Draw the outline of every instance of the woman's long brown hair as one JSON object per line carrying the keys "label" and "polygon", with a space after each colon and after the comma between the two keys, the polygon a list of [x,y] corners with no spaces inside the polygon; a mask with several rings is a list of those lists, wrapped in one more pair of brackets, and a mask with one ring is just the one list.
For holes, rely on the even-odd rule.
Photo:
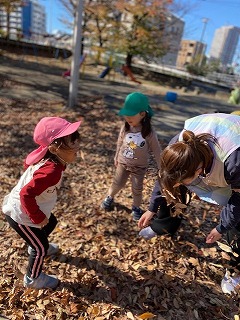
{"label": "woman's long brown hair", "polygon": [[203,170],[211,166],[213,157],[213,154],[210,147],[209,148],[209,143],[217,144],[216,138],[210,134],[205,133],[196,135],[191,131],[185,130],[182,135],[182,141],[177,142],[165,148],[162,153],[160,159],[159,181],[162,191],[163,195],[165,196],[168,203],[180,201],[179,194],[179,188],[173,186],[177,183],[181,183],[185,179],[193,177],[195,173],[198,168],[201,162]]}

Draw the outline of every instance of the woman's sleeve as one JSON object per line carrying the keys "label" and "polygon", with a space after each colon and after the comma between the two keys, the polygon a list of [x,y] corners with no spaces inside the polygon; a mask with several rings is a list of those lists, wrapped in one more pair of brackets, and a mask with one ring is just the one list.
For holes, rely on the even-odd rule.
{"label": "woman's sleeve", "polygon": [[225,179],[229,185],[231,185],[232,190],[232,194],[229,200],[227,205],[221,210],[220,217],[220,223],[216,228],[219,233],[224,233],[233,228],[240,222],[240,148],[236,149],[226,160],[224,164],[224,171]]}
{"label": "woman's sleeve", "polygon": [[160,187],[159,181],[157,180],[155,184],[151,195],[149,207],[149,211],[156,213],[157,213],[159,208],[160,208],[161,204],[166,202],[165,198],[163,196],[162,198]]}
{"label": "woman's sleeve", "polygon": [[160,155],[162,150],[158,139],[157,133],[153,130],[151,135],[149,139],[149,142],[150,150],[153,152],[155,160],[157,164],[157,167],[159,170],[160,166]]}

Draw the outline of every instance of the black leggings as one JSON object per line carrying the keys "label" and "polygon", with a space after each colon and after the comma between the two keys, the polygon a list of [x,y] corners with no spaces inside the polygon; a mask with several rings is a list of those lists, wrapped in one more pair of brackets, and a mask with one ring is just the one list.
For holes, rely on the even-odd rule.
{"label": "black leggings", "polygon": [[232,272],[236,269],[240,271],[240,225],[239,223],[236,227],[227,232],[227,241],[233,252],[237,254],[237,255],[230,253],[229,254],[231,258],[230,262],[229,263],[232,268]]}
{"label": "black leggings", "polygon": [[57,224],[57,220],[55,216],[51,214],[49,221],[47,225],[41,229],[19,224],[10,217],[6,215],[6,219],[11,227],[19,234],[21,238],[25,240],[28,245],[32,248],[31,253],[29,256],[29,260],[27,270],[27,276],[31,278],[37,278],[40,274],[42,270],[43,262],[49,247],[48,237],[52,231],[53,231]]}
{"label": "black leggings", "polygon": [[[162,198],[161,204],[157,213],[157,215],[152,221],[151,225],[150,225],[153,231],[157,233],[159,235],[169,234],[170,235],[174,235],[177,231],[181,224],[182,220],[182,215],[174,216],[171,215],[171,212],[174,212],[174,206],[172,205],[168,205],[166,199]],[[181,198],[181,202],[184,204],[189,204],[191,199],[190,193],[186,187],[182,185],[179,188]]]}
{"label": "black leggings", "polygon": [[157,214],[157,218],[156,216],[152,221],[150,225],[153,231],[157,233],[159,235],[169,234],[170,235],[174,235],[180,226],[180,225],[182,221],[182,216],[174,216],[176,217],[171,216],[171,209],[172,209],[171,205],[167,205],[167,204],[166,200],[165,202],[163,201]]}
{"label": "black leggings", "polygon": [[[173,236],[177,231],[181,224],[182,218],[181,216],[173,217],[171,215],[171,205],[167,205],[167,201],[163,201],[157,214],[157,217],[153,219],[150,225],[154,232],[160,235],[168,234]],[[234,268],[240,271],[240,222],[236,227],[228,231],[226,235],[227,241],[233,252],[237,254],[237,255],[230,253],[229,254],[231,258],[229,262],[230,272],[234,272]]]}

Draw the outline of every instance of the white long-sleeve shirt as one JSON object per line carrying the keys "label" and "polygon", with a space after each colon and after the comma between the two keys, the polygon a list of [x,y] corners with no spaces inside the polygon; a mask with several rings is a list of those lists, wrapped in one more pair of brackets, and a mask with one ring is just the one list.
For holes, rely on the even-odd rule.
{"label": "white long-sleeve shirt", "polygon": [[36,227],[46,218],[50,217],[51,212],[55,205],[57,200],[57,189],[60,188],[63,172],[66,168],[62,164],[53,162],[48,160],[44,160],[34,165],[29,166],[23,174],[16,185],[9,194],[5,196],[2,209],[4,214],[8,215],[15,221],[20,224]]}

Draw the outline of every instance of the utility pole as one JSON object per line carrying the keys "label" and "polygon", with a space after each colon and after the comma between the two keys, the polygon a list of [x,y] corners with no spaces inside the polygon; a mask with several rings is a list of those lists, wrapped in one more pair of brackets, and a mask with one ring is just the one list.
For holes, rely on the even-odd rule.
{"label": "utility pole", "polygon": [[203,24],[203,28],[200,39],[200,46],[203,44],[202,50],[201,48],[201,50],[199,62],[199,66],[201,67],[202,61],[205,54],[205,43],[204,45],[203,42],[203,41],[206,29],[207,24],[209,20],[208,18],[203,18],[202,21],[204,25]]}
{"label": "utility pole", "polygon": [[71,74],[69,88],[69,97],[68,106],[69,108],[73,108],[75,106],[77,98],[78,90],[79,70],[82,41],[82,31],[83,9],[83,0],[79,0],[78,2],[76,14],[74,22],[73,48],[73,52],[71,66]]}
{"label": "utility pole", "polygon": [[205,34],[207,24],[209,20],[208,18],[203,18],[202,21],[204,25],[203,28],[200,40],[200,42],[202,42]]}

